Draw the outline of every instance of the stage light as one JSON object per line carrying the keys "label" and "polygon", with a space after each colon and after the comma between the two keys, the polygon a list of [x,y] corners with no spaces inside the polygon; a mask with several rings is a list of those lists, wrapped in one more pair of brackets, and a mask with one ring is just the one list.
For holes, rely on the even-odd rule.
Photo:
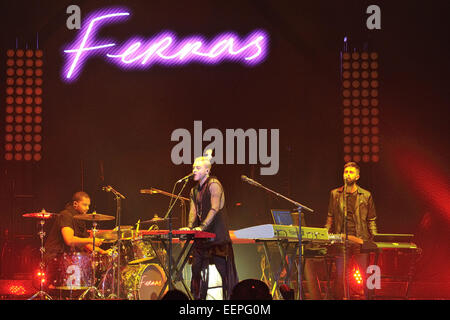
{"label": "stage light", "polygon": [[[342,94],[344,107],[350,107],[343,109],[344,123],[344,158],[348,160],[349,158],[357,162],[361,161],[368,162],[378,162],[380,149],[379,142],[379,130],[378,126],[380,122],[379,113],[378,86],[379,88],[378,57],[378,53],[359,52],[355,50],[351,53],[347,52],[341,53],[341,66],[344,70],[342,73]],[[371,139],[371,135],[377,136],[375,139]],[[349,91],[349,80],[351,85],[351,91]],[[365,136],[361,139],[360,135],[361,133]],[[349,120],[349,112],[352,116]],[[360,152],[363,151],[362,158]]]}
{"label": "stage light", "polygon": [[[11,50],[7,50],[6,69],[6,82],[5,131],[5,152],[4,159],[9,161],[13,160],[20,161],[25,160],[29,161],[33,160],[38,161],[41,159],[42,145],[42,128],[40,124],[42,123],[42,96],[43,54],[42,50],[23,49]],[[23,146],[22,141],[28,143]],[[35,125],[39,126],[33,131]]]}
{"label": "stage light", "polygon": [[358,267],[354,267],[354,270],[353,268],[352,273],[354,281],[355,284],[358,285],[358,286],[363,284],[363,280],[362,276]]}

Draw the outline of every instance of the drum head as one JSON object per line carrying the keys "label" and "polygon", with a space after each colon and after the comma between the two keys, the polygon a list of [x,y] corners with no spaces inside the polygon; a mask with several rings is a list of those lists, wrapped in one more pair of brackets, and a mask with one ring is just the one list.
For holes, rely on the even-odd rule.
{"label": "drum head", "polygon": [[[166,282],[166,277],[163,269],[159,265],[153,264],[148,264],[142,270],[140,275],[138,291],[139,300],[157,300],[160,294],[162,289]],[[167,286],[165,292],[167,292]]]}

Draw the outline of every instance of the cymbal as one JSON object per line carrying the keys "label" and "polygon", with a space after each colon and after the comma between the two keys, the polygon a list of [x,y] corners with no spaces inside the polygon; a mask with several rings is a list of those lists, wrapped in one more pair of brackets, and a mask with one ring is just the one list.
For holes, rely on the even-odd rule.
{"label": "cymbal", "polygon": [[44,209],[40,212],[28,213],[26,213],[21,216],[26,217],[28,217],[42,219],[49,219],[53,217],[53,216],[57,214],[55,213],[46,212]]}
{"label": "cymbal", "polygon": [[90,221],[104,221],[113,220],[116,218],[113,216],[95,213],[91,213],[93,214],[84,214],[76,215],[72,218],[79,220]]}
{"label": "cymbal", "polygon": [[[106,241],[117,241],[119,238],[119,232],[116,230],[100,230],[96,232],[96,238],[102,239]],[[133,236],[135,232],[131,229],[127,229],[123,230],[121,228],[121,235],[122,233],[121,239],[124,240],[131,239]]]}
{"label": "cymbal", "polygon": [[168,221],[172,219],[173,220],[178,219],[176,218],[163,218],[159,217],[156,213],[155,215],[152,219],[144,221],[139,222],[142,223],[153,223],[165,221]]}

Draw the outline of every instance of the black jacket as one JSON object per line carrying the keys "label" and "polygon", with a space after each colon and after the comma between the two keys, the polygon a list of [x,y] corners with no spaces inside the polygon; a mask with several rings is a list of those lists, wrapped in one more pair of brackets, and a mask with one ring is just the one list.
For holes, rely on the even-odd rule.
{"label": "black jacket", "polygon": [[[370,192],[358,186],[357,187],[357,198],[355,204],[355,213],[354,211],[355,218],[356,236],[366,241],[368,240],[372,240],[373,235],[377,233],[376,220],[376,213],[373,198]],[[333,233],[344,233],[343,219],[344,215],[344,210],[343,206],[344,202],[343,191],[344,187],[340,187],[332,190],[330,193],[330,197],[328,211],[328,215],[325,227]]]}

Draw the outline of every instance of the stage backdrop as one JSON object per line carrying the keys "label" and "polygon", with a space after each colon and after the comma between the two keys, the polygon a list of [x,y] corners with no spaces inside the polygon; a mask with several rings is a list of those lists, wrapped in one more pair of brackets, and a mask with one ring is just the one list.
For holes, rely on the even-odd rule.
{"label": "stage backdrop", "polygon": [[[321,226],[325,223],[330,190],[341,185],[344,160],[341,67],[340,53],[344,50],[377,52],[379,56],[380,161],[361,164],[360,185],[373,193],[377,211],[379,231],[383,233],[415,233],[417,242],[425,248],[420,271],[423,278],[449,278],[448,263],[450,213],[448,175],[448,78],[445,71],[449,66],[448,26],[444,1],[425,6],[405,1],[381,4],[381,29],[369,30],[366,24],[368,1],[285,1],[228,1],[219,3],[208,1],[115,1],[113,8],[122,7],[131,15],[123,21],[101,25],[96,37],[123,43],[134,37],[149,39],[163,31],[170,31],[180,40],[196,35],[208,40],[228,31],[243,39],[255,30],[263,30],[268,38],[264,60],[252,66],[231,60],[211,65],[194,62],[184,65],[169,66],[156,64],[144,70],[127,70],[107,62],[104,57],[93,56],[86,60],[78,78],[68,84],[62,78],[66,55],[62,51],[71,46],[81,30],[68,30],[66,8],[72,4],[78,5],[83,19],[99,9],[112,7],[110,1],[3,1],[0,6],[1,24],[1,74],[5,75],[7,49],[41,49],[43,53],[43,104],[42,158],[39,162],[6,161],[2,150],[2,237],[10,237],[14,234],[35,234],[35,223],[21,218],[21,213],[45,209],[53,212],[61,210],[73,192],[83,189],[92,196],[92,209],[104,214],[116,215],[116,204],[112,195],[100,189],[108,183],[127,197],[122,203],[122,225],[128,225],[166,213],[170,199],[160,194],[141,194],[139,190],[153,187],[171,192],[175,181],[191,172],[191,164],[175,165],[170,154],[178,142],[170,139],[175,129],[187,129],[194,140],[194,121],[201,121],[202,133],[213,127],[225,135],[227,129],[256,129],[279,130],[279,170],[273,175],[261,175],[262,163],[250,164],[247,144],[245,164],[215,164],[211,169],[224,185],[230,228],[235,229],[271,222],[270,208],[294,208],[290,203],[240,180],[241,175],[247,175],[268,187],[313,209],[313,214],[305,213],[308,226]],[[5,95],[2,89],[1,100],[2,148],[4,144]],[[181,208],[177,205],[173,212],[177,228],[181,223]],[[190,160],[194,157],[194,141],[191,141]],[[269,139],[266,145],[270,154],[271,146],[276,142]],[[190,182],[182,195],[189,196]],[[106,223],[100,228],[110,228],[113,223]]]}

